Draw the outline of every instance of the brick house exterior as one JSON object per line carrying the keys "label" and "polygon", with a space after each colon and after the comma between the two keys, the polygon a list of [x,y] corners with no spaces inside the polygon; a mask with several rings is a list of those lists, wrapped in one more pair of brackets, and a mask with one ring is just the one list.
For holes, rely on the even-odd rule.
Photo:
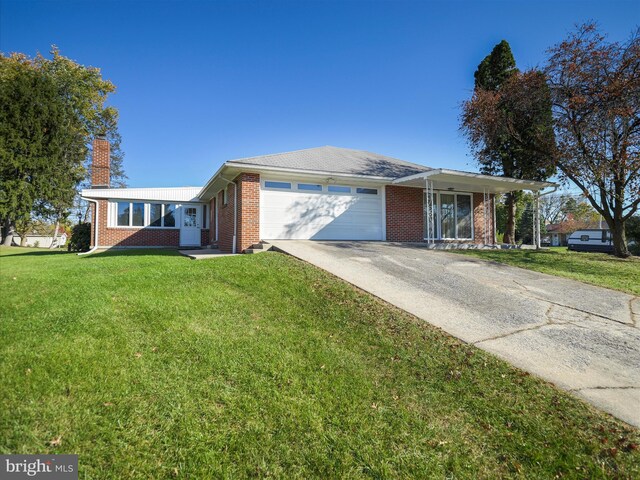
{"label": "brick house exterior", "polygon": [[243,173],[237,177],[236,181],[238,185],[238,200],[239,204],[238,213],[238,251],[244,251],[252,245],[260,241],[260,175],[252,173]]}
{"label": "brick house exterior", "polygon": [[399,242],[422,242],[424,238],[424,212],[423,199],[424,193],[422,189],[398,186],[388,186],[385,188],[387,241]]}
{"label": "brick house exterior", "polygon": [[[92,247],[197,247],[214,246],[225,252],[243,252],[262,240],[281,238],[301,238],[331,240],[384,240],[394,242],[425,242],[495,243],[495,195],[516,189],[538,190],[551,184],[509,179],[426,167],[366,152],[326,147],[226,162],[204,187],[188,187],[173,189],[109,189],[109,146],[107,141],[99,138],[94,141],[93,155],[92,188],[83,191],[83,197],[92,202]],[[450,232],[450,238],[425,238],[425,189],[428,185],[434,192],[434,218],[440,221],[441,214],[455,225],[455,230],[440,228],[437,233]]]}

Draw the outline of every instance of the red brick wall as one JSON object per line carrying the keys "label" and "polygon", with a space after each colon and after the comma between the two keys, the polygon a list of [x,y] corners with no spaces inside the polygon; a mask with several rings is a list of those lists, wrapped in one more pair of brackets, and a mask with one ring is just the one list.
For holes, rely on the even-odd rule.
{"label": "red brick wall", "polygon": [[108,141],[104,138],[95,138],[93,141],[92,166],[92,187],[103,187],[108,188],[110,184],[110,146]]}
{"label": "red brick wall", "polygon": [[247,173],[243,173],[235,180],[239,183],[238,198],[239,207],[238,212],[238,252],[242,252],[253,244],[260,242],[260,176],[257,174]]}
{"label": "red brick wall", "polygon": [[387,241],[405,242],[422,242],[424,237],[423,189],[388,185],[385,189],[386,199],[386,237]]}
{"label": "red brick wall", "polygon": [[[474,231],[474,243],[479,244],[484,244],[484,226],[485,222],[484,207],[484,195],[481,193],[473,193],[473,209]],[[488,217],[486,219],[488,226],[488,239],[490,244],[495,244],[495,235],[494,237],[495,230],[493,224],[493,211],[494,213],[493,203],[495,200],[495,195],[491,194],[488,201],[489,207]]]}
{"label": "red brick wall", "polygon": [[228,184],[228,202],[225,206],[223,199],[223,191],[220,191],[217,196],[217,201],[219,206],[218,221],[218,243],[219,249],[225,252],[232,252],[234,220],[234,184]]}
{"label": "red brick wall", "polygon": [[[240,253],[255,243],[259,242],[259,220],[260,178],[258,174],[242,173],[234,180],[238,186],[237,234],[236,245],[236,252]],[[223,192],[221,191],[216,198],[219,206],[218,221],[218,247],[225,252],[231,252],[233,244],[234,206],[234,192],[235,184],[229,184],[228,189],[228,205],[223,205]],[[214,219],[212,225],[216,224]]]}
{"label": "red brick wall", "polygon": [[209,234],[210,230],[208,229],[201,229],[201,246],[208,246],[210,243],[209,238]]}
{"label": "red brick wall", "polygon": [[216,224],[215,211],[217,199],[215,197],[210,200],[209,206],[209,244],[214,245],[216,242]]}
{"label": "red brick wall", "polygon": [[[154,246],[169,247],[179,247],[180,243],[180,229],[139,228],[108,227],[108,218],[107,216],[108,200],[99,200],[99,246],[119,246],[128,247],[135,246],[150,247]],[[205,246],[209,244],[209,229],[201,229],[201,245]],[[91,246],[94,246],[95,240],[95,221],[92,220],[91,241]],[[95,219],[94,209],[92,205],[92,219]]]}

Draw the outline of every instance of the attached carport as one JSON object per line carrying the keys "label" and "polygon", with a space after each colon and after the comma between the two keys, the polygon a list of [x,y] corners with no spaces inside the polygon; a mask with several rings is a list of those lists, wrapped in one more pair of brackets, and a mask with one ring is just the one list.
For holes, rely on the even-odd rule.
{"label": "attached carport", "polygon": [[396,179],[391,183],[395,185],[420,188],[425,190],[424,204],[425,216],[425,240],[429,243],[434,243],[437,237],[437,229],[436,222],[437,210],[434,201],[434,191],[453,192],[461,191],[483,194],[483,244],[491,243],[490,239],[495,237],[495,231],[490,230],[491,224],[495,230],[495,196],[513,191],[528,190],[534,193],[535,202],[534,209],[534,238],[536,246],[540,247],[540,234],[539,199],[541,190],[548,187],[554,188],[544,194],[552,193],[558,186],[554,183],[523,180],[507,177],[499,177],[445,169],[435,169]]}

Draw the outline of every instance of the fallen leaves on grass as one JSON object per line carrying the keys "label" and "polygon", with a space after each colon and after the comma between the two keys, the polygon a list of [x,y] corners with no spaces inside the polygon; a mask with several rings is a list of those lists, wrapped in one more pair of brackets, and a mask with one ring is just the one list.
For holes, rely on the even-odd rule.
{"label": "fallen leaves on grass", "polygon": [[58,446],[61,444],[62,440],[62,435],[59,435],[59,436],[50,441],[49,440],[49,445],[52,446]]}

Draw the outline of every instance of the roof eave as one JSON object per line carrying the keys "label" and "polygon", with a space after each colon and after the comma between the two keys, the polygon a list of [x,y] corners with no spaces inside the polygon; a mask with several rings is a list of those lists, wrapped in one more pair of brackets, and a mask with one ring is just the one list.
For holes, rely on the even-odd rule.
{"label": "roof eave", "polygon": [[[288,173],[297,175],[329,177],[337,179],[341,178],[386,183],[392,183],[393,177],[376,176],[316,170],[300,169],[281,167],[267,166],[242,162],[226,161],[209,180],[201,190],[197,196],[205,201],[209,200],[216,192],[215,187],[217,181],[222,179],[223,174],[230,170],[232,171],[231,177],[234,178],[241,172],[255,173]],[[225,179],[224,184],[230,179]]]}
{"label": "roof eave", "polygon": [[418,181],[430,179],[434,181],[441,180],[448,178],[453,178],[469,185],[473,185],[473,181],[486,181],[488,185],[494,185],[496,191],[505,191],[525,190],[538,191],[548,187],[559,186],[553,182],[545,182],[487,175],[476,173],[445,169],[437,169],[425,172],[395,179],[392,183],[397,185],[408,184],[414,184],[409,186],[420,187]]}
{"label": "roof eave", "polygon": [[385,182],[390,182],[395,178],[393,177],[379,176],[338,172],[319,170],[300,169],[285,167],[279,167],[259,165],[258,164],[240,163],[230,161],[225,163],[227,165],[239,168],[248,168],[252,171],[278,172],[299,174],[306,175],[321,175],[334,177],[357,178],[368,180],[377,180]]}

